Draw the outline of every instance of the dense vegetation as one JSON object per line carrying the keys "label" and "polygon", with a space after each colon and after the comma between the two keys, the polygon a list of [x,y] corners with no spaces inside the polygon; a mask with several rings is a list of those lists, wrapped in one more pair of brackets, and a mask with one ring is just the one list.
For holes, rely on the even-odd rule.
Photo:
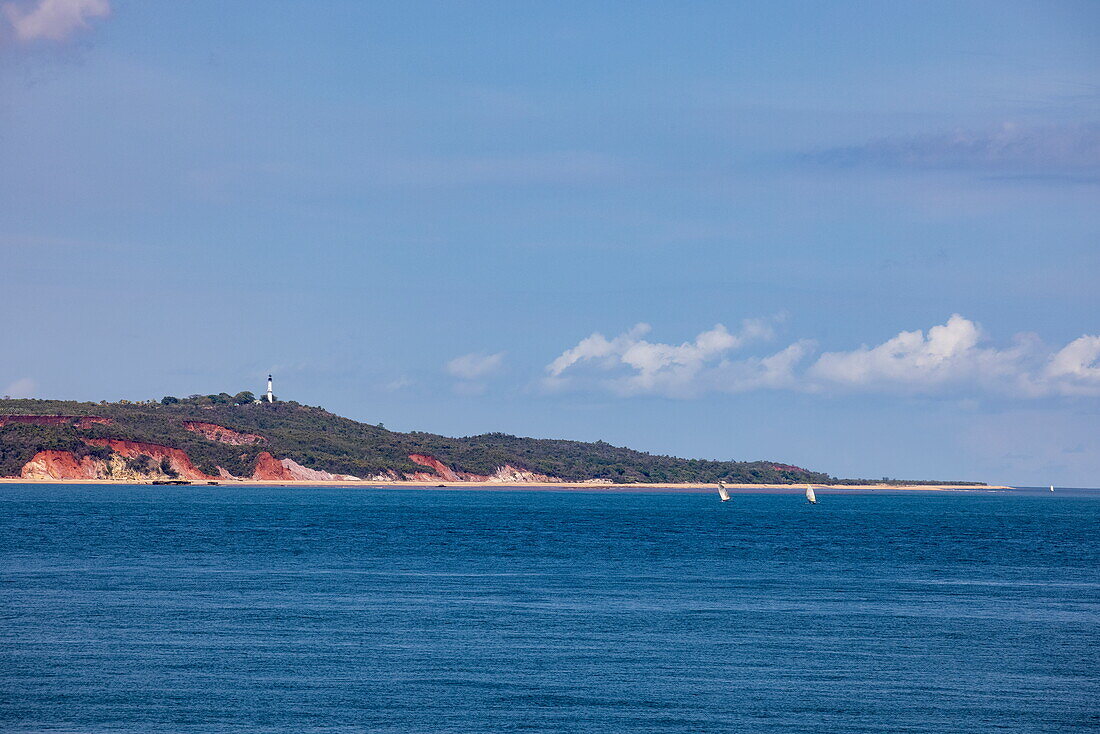
{"label": "dense vegetation", "polygon": [[71,452],[78,460],[86,456],[106,459],[111,453],[110,448],[89,446],[79,439],[78,432],[71,428],[62,429],[31,425],[17,425],[0,426],[0,476],[19,476],[21,469],[37,452],[45,450],[62,450]]}
{"label": "dense vegetation", "polygon": [[[321,409],[291,402],[253,403],[251,393],[223,394],[215,396],[167,397],[159,401],[106,403],[42,400],[0,400],[0,415],[25,414],[48,415],[94,415],[112,419],[112,425],[95,425],[85,429],[13,425],[0,428],[0,475],[17,477],[21,468],[39,449],[65,449],[81,455],[103,450],[86,447],[80,438],[117,438],[154,443],[182,449],[202,471],[215,475],[217,465],[238,476],[250,476],[257,455],[264,450],[315,469],[367,477],[391,470],[408,473],[426,470],[407,458],[412,453],[432,455],[455,470],[488,475],[504,464],[569,480],[605,479],[618,483],[641,482],[824,483],[834,481],[829,475],[763,461],[745,462],[696,460],[648,454],[604,443],[524,438],[500,433],[454,438],[419,432],[401,433],[340,417]],[[220,443],[183,429],[183,422],[191,420],[212,423],[242,432],[259,434],[267,439],[264,444],[239,446]]]}

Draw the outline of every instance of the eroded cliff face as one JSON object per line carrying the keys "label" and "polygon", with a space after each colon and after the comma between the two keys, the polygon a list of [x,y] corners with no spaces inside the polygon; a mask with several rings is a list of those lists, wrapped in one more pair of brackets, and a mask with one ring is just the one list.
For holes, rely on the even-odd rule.
{"label": "eroded cliff face", "polygon": [[182,450],[154,444],[118,439],[85,439],[89,445],[109,447],[115,453],[126,458],[136,458],[141,455],[149,456],[156,465],[163,459],[167,459],[170,466],[177,474],[179,479],[198,480],[206,480],[218,478],[206,474],[194,466],[188,455]]}
{"label": "eroded cliff face", "polygon": [[408,458],[415,463],[433,469],[434,473],[416,472],[405,476],[412,481],[431,481],[497,483],[546,482],[551,483],[561,483],[562,479],[517,468],[508,464],[497,468],[492,475],[483,475],[453,470],[435,457],[429,455],[411,454]]}
{"label": "eroded cliff face", "polygon": [[47,450],[38,453],[22,468],[21,478],[32,480],[110,480],[133,481],[161,480],[176,478],[161,470],[160,464],[151,459],[144,468],[137,468],[122,455],[113,452],[107,459],[99,459],[89,456],[78,459],[72,452],[59,450]]}
{"label": "eroded cliff face", "polygon": [[262,452],[258,455],[253,474],[251,479],[271,481],[361,481],[359,477],[343,474],[334,474],[326,471],[307,468],[288,458],[278,460],[268,452]]}
{"label": "eroded cliff face", "polygon": [[257,434],[239,432],[213,423],[194,421],[184,421],[182,425],[186,430],[198,433],[211,440],[232,445],[255,445],[267,442],[265,438]]}
{"label": "eroded cliff face", "polygon": [[79,429],[86,429],[94,425],[110,425],[113,421],[109,418],[97,416],[70,416],[22,415],[0,415],[0,428],[12,424],[22,424],[46,426],[66,426],[71,425]]}
{"label": "eroded cliff face", "polygon": [[[21,478],[39,480],[66,480],[99,479],[138,481],[172,479],[197,480],[231,480],[240,479],[218,466],[218,476],[210,476],[198,469],[184,451],[162,445],[118,439],[85,439],[87,445],[111,448],[112,453],[105,460],[89,456],[78,458],[71,452],[59,450],[40,451],[21,469]],[[433,456],[413,453],[409,459],[431,470],[404,474],[391,470],[366,478],[370,481],[478,482],[483,483],[563,482],[562,479],[505,465],[489,476],[454,470]],[[307,468],[288,458],[278,459],[265,450],[258,455],[250,479],[269,481],[362,481],[360,477]]]}
{"label": "eroded cliff face", "polygon": [[[435,457],[422,454],[411,454],[408,459],[433,471],[402,473],[391,470],[366,478],[367,481],[398,481],[403,480],[429,482],[513,483],[534,482],[561,483],[563,479],[521,469],[508,465],[500,467],[491,475],[482,475],[454,470]],[[288,458],[278,460],[268,452],[260,452],[251,479],[271,481],[364,481],[358,477],[307,468]]]}
{"label": "eroded cliff face", "polygon": [[316,470],[305,467],[288,458],[285,458],[279,461],[290,473],[296,480],[319,481],[360,481],[360,478],[353,475],[339,474],[334,474],[321,470]]}
{"label": "eroded cliff face", "polygon": [[432,469],[434,474],[419,472],[413,475],[418,478],[413,481],[430,481],[437,478],[452,482],[465,481],[458,474],[433,456],[417,454],[410,454],[408,458],[415,463]]}
{"label": "eroded cliff face", "polygon": [[294,478],[290,470],[268,452],[264,451],[258,455],[251,479],[262,480],[294,481]]}
{"label": "eroded cliff face", "polygon": [[407,478],[406,476],[401,474],[396,471],[391,469],[364,478],[364,481],[377,482],[389,482],[400,481]]}
{"label": "eroded cliff face", "polygon": [[537,473],[517,468],[507,464],[498,469],[484,481],[490,482],[511,483],[531,482],[546,483],[560,483],[565,481],[561,478]]}
{"label": "eroded cliff face", "polygon": [[100,478],[102,462],[87,456],[79,460],[69,451],[56,450],[46,450],[37,453],[29,462],[22,467],[20,477],[24,479],[40,480],[63,479],[96,479]]}

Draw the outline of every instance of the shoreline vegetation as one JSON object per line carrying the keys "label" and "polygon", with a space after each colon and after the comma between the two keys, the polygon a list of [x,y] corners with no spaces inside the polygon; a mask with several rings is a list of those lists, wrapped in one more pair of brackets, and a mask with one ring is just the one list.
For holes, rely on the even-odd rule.
{"label": "shoreline vegetation", "polygon": [[985,486],[979,482],[854,478],[848,479],[774,460],[716,460],[683,458],[638,451],[604,442],[522,437],[498,432],[453,438],[419,431],[401,432],[341,417],[318,406],[306,406],[293,401],[263,401],[244,391],[143,401],[93,402],[35,399],[0,399],[0,476],[25,481],[96,483],[270,483],[308,486],[376,484],[384,486],[505,486],[573,488],[629,487],[700,488],[722,482],[732,487],[775,487],[803,485],[865,487],[922,487]]}

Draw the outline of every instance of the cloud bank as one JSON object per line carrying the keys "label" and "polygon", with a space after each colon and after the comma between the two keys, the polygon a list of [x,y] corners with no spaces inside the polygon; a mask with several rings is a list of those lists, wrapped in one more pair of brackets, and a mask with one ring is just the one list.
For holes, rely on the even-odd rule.
{"label": "cloud bank", "polygon": [[873,348],[863,346],[853,351],[823,353],[807,372],[807,377],[820,383],[867,388],[891,385],[920,389],[943,386],[963,381],[973,381],[987,384],[1002,379],[1012,379],[1019,374],[1018,366],[1024,345],[1007,351],[981,347],[982,335],[977,324],[955,313],[945,324],[931,327],[926,334],[920,330],[903,332]]}
{"label": "cloud bank", "polygon": [[765,389],[781,389],[816,393],[871,392],[902,394],[952,395],[980,393],[1019,398],[1033,398],[1057,395],[1100,396],[1100,336],[1084,335],[1053,353],[1034,335],[1018,335],[1008,347],[993,346],[978,324],[956,313],[944,323],[926,330],[903,331],[878,345],[823,353],[810,362],[816,346],[812,340],[800,340],[770,355],[735,358],[735,352],[751,342],[773,337],[769,323],[750,319],[734,334],[720,324],[679,345],[644,340],[651,328],[643,323],[611,339],[595,332],[548,363],[543,386],[550,390],[601,389],[621,395],[655,395],[689,399],[711,393],[734,393]]}
{"label": "cloud bank", "polygon": [[1043,174],[1068,173],[1083,174],[1100,173],[1100,123],[1030,127],[1007,123],[994,130],[961,130],[945,133],[875,140],[860,145],[835,148],[811,154],[809,160],[828,165],[849,167],[860,166],[893,167],[899,168],[976,170],[991,173]]}
{"label": "cloud bank", "polygon": [[88,27],[88,19],[108,16],[111,10],[109,0],[40,0],[30,5],[8,2],[3,5],[3,12],[18,39],[22,41],[30,41],[44,39],[59,41],[64,40],[77,30]]}
{"label": "cloud bank", "polygon": [[[724,355],[754,341],[770,339],[775,335],[771,323],[761,319],[746,319],[737,332],[730,332],[722,323],[700,333],[691,341],[675,345],[647,341],[643,338],[652,328],[643,322],[610,340],[600,333],[594,333],[563,353],[547,366],[544,386],[550,389],[576,387],[578,371],[586,367],[600,372],[618,372],[617,376],[597,379],[602,386],[625,395],[651,393],[690,397],[709,389],[734,389],[734,385],[780,381],[777,371],[784,360],[779,354],[751,365],[747,362],[735,365],[724,359]],[[716,371],[731,372],[725,381],[717,380]]]}

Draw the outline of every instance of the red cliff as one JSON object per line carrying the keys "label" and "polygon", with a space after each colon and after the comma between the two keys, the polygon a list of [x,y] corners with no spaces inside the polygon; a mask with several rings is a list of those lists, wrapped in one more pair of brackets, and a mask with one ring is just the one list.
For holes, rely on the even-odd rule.
{"label": "red cliff", "polygon": [[146,455],[157,461],[167,459],[170,465],[181,479],[197,480],[214,479],[218,478],[206,474],[194,466],[187,454],[182,450],[155,444],[118,439],[86,439],[87,444],[97,446],[106,446],[110,448],[116,453],[127,458],[133,458],[142,455]]}
{"label": "red cliff", "polygon": [[463,481],[455,472],[433,456],[417,454],[410,454],[408,458],[415,463],[431,468],[438,477],[446,481],[454,482]]}
{"label": "red cliff", "polygon": [[[110,479],[131,480],[164,478],[165,474],[160,468],[160,463],[165,460],[180,480],[236,479],[219,466],[217,477],[211,477],[197,468],[184,451],[162,445],[121,439],[84,439],[88,445],[108,447],[114,452],[111,459],[85,457],[78,460],[70,451],[52,450],[40,451],[22,468],[20,477],[26,479],[51,480]],[[491,476],[453,470],[431,455],[411,454],[410,460],[431,470],[400,475],[392,471],[372,479],[379,481],[395,480],[498,483],[559,482],[564,480],[507,465],[497,468]],[[358,477],[307,468],[289,459],[277,459],[265,450],[258,455],[251,478],[257,480],[290,482],[297,481],[359,481]],[[143,455],[150,457],[155,463],[154,467],[139,469],[123,464],[121,459],[132,459]]]}
{"label": "red cliff", "polygon": [[38,415],[0,415],[0,427],[12,424],[24,424],[46,426],[64,426],[71,425],[79,429],[86,429],[96,424],[107,425],[112,424],[112,419],[98,416],[84,416],[60,415],[56,416]]}
{"label": "red cliff", "polygon": [[258,480],[294,481],[295,477],[289,468],[275,458],[269,453],[265,451],[258,454],[252,478]]}
{"label": "red cliff", "polygon": [[99,477],[98,467],[101,463],[90,457],[85,457],[78,461],[70,451],[54,450],[46,450],[37,453],[27,464],[22,467],[21,478],[28,479],[50,480],[73,479],[95,479]]}
{"label": "red cliff", "polygon": [[807,473],[809,470],[796,466],[792,465],[782,464],[772,464],[771,467],[773,470],[780,471],[788,471],[802,473]]}

